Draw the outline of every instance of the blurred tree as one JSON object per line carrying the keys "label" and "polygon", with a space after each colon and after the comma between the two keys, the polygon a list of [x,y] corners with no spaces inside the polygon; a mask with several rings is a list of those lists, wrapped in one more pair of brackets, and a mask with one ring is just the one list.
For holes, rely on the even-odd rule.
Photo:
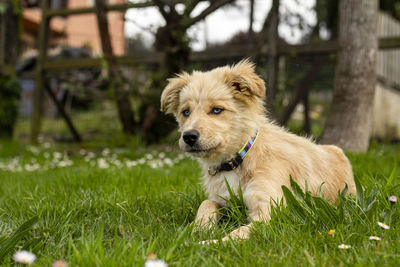
{"label": "blurred tree", "polygon": [[15,77],[8,75],[0,75],[0,139],[5,138],[12,138],[14,128],[18,113],[18,108],[21,89],[19,84],[15,78]]}
{"label": "blurred tree", "polygon": [[279,10],[280,4],[280,0],[273,0],[271,10],[268,15],[266,21],[268,21],[267,28],[266,30],[268,34],[268,46],[267,79],[267,85],[266,98],[267,108],[269,112],[271,117],[276,117],[276,104],[275,106],[277,92],[278,78],[278,66],[279,62],[278,47],[279,38],[278,29],[280,18]]}
{"label": "blurred tree", "polygon": [[334,40],[337,39],[338,29],[338,0],[317,0],[316,2],[315,9],[317,18],[317,22],[312,31],[312,36],[319,38],[325,34],[327,38],[326,39]]}
{"label": "blurred tree", "polygon": [[0,138],[11,138],[13,133],[14,125],[16,121],[20,94],[20,87],[15,78],[15,64],[17,59],[18,51],[19,21],[21,10],[19,1],[5,0],[1,0],[0,3]]}
{"label": "blurred tree", "polygon": [[267,86],[266,95],[266,103],[267,107],[270,117],[276,117],[276,100],[278,80],[278,62],[279,64],[278,45],[282,40],[279,36],[278,32],[278,28],[281,18],[279,10],[281,2],[280,0],[273,0],[271,8],[268,14],[264,20],[263,25],[261,31],[257,34],[257,38],[255,44],[254,52],[252,53],[251,58],[255,61],[259,60],[262,52],[266,50],[268,57],[267,55],[266,88]]}
{"label": "blurred tree", "polygon": [[125,85],[120,68],[113,54],[113,49],[110,36],[106,8],[106,0],[95,0],[95,8],[102,49],[105,60],[107,63],[107,70],[110,82],[110,88],[112,89],[114,98],[116,102],[119,118],[122,125],[123,131],[125,134],[132,135],[136,133],[136,124],[135,122],[131,104],[129,90],[123,86]]}
{"label": "blurred tree", "polygon": [[129,55],[134,55],[139,53],[148,52],[154,52],[151,48],[147,47],[144,40],[142,35],[140,34],[135,35],[137,36],[131,37],[126,37],[126,53]]}
{"label": "blurred tree", "polygon": [[[0,63],[4,69],[5,65],[14,66],[16,62],[18,54],[18,47],[19,25],[19,19],[21,14],[21,10],[19,1],[7,0],[0,0],[0,30],[1,34],[0,45]],[[4,74],[4,70],[2,71]]]}
{"label": "blurred tree", "polygon": [[380,0],[379,3],[380,10],[384,11],[391,15],[394,18],[398,20],[400,20],[400,0]]}
{"label": "blurred tree", "polygon": [[321,142],[327,144],[335,144],[347,150],[358,152],[364,152],[368,148],[372,118],[372,113],[373,99],[376,81],[376,58],[378,45],[377,38],[377,30],[378,0],[341,0],[339,3],[339,32],[338,36],[339,48],[335,76],[333,99],[324,130]]}
{"label": "blurred tree", "polygon": [[249,17],[249,21],[248,38],[248,43],[251,45],[253,45],[255,41],[254,29],[253,28],[254,20],[254,16],[255,0],[250,0],[249,2],[250,8]]}
{"label": "blurred tree", "polygon": [[[174,119],[159,112],[160,107],[159,98],[162,90],[165,86],[168,78],[181,71],[186,66],[189,61],[190,47],[189,45],[190,41],[186,33],[186,30],[198,22],[203,20],[209,15],[226,4],[234,2],[234,0],[209,0],[211,1],[197,0],[185,1],[185,5],[176,1],[153,0],[163,18],[166,24],[158,29],[155,35],[155,50],[162,53],[161,63],[153,77],[147,94],[143,99],[141,121],[140,123],[141,127],[140,132],[142,137],[148,142],[154,142],[165,136],[173,130],[176,126]],[[200,2],[208,2],[210,5],[197,15],[193,15],[193,11]]]}
{"label": "blurred tree", "polygon": [[[338,0],[316,0],[315,9],[317,20],[317,22],[313,29],[312,34],[312,38],[318,38],[322,35],[327,35],[328,39],[333,40],[337,39],[338,31]],[[379,10],[387,13],[391,15],[394,19],[400,20],[400,0],[379,0]]]}

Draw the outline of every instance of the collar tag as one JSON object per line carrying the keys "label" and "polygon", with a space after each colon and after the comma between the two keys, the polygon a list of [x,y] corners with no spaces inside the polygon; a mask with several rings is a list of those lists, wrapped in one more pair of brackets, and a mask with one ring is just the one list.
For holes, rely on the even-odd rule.
{"label": "collar tag", "polygon": [[211,176],[215,176],[217,172],[217,170],[215,168],[211,167],[209,167],[208,170],[208,174]]}

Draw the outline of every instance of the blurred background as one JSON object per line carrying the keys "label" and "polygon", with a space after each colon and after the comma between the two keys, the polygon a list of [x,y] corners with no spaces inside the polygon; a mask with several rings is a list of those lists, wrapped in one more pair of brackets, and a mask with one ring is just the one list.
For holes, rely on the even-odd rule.
{"label": "blurred background", "polygon": [[267,106],[270,117],[293,132],[312,136],[323,143],[333,143],[352,151],[365,152],[370,140],[381,142],[398,142],[400,138],[400,0],[364,1],[358,5],[336,0],[198,0],[186,1],[172,0],[136,1],[112,0],[1,0],[0,7],[0,139],[15,140],[20,143],[52,142],[57,143],[79,143],[85,146],[134,146],[176,143],[178,137],[174,118],[159,113],[159,98],[168,78],[181,71],[206,70],[249,58],[257,64],[257,73],[265,80],[267,87]]}

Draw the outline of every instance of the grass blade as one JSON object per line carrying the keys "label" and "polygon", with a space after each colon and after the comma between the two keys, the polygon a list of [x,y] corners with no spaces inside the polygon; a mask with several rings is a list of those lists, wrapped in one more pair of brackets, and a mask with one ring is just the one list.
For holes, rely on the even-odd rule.
{"label": "grass blade", "polygon": [[359,181],[355,176],[354,179],[356,187],[356,194],[358,201],[358,202],[362,209],[364,209],[364,191]]}
{"label": "grass blade", "polygon": [[173,253],[178,246],[183,243],[184,239],[188,234],[190,232],[191,232],[193,227],[191,226],[187,226],[181,233],[178,237],[171,245],[168,250],[166,254],[165,260],[168,261],[172,258],[173,254]]}
{"label": "grass blade", "polygon": [[396,174],[397,167],[395,166],[392,171],[384,187],[384,191],[387,192],[391,186],[395,177],[395,172]]}
{"label": "grass blade", "polygon": [[15,246],[31,229],[37,222],[38,220],[38,216],[34,216],[26,221],[15,230],[10,237],[0,244],[0,262],[2,262],[4,258]]}

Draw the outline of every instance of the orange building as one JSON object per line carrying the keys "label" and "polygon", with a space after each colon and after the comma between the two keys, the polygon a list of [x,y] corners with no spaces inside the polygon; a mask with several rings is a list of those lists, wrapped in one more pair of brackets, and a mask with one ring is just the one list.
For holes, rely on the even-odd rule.
{"label": "orange building", "polygon": [[[51,19],[50,32],[50,38],[49,47],[69,46],[80,47],[84,46],[90,47],[95,54],[101,54],[102,50],[101,43],[98,31],[96,14],[84,14],[80,15],[72,15],[65,18],[57,17]],[[23,9],[23,22],[24,30],[22,35],[23,53],[37,49],[37,41],[39,25],[41,18],[41,11],[39,7],[31,7]],[[109,12],[108,15],[109,30],[114,53],[116,55],[120,55],[124,54],[125,50],[124,20],[122,12]],[[94,6],[95,0],[52,0],[52,8],[80,8]],[[118,4],[126,2],[126,0],[108,0],[108,4]]]}
{"label": "orange building", "polygon": [[[67,17],[67,25],[66,29],[68,45],[80,47],[83,46],[88,46],[92,48],[95,53],[101,53],[101,44],[98,31],[96,15],[94,14],[85,14],[81,15],[75,15]],[[124,22],[123,17],[123,13],[119,12],[108,12],[108,18],[109,30],[114,54],[119,55],[124,54],[125,50]],[[78,8],[82,7],[93,6],[95,1],[93,0],[68,0],[68,8]],[[109,0],[108,4],[118,4],[126,2],[126,0]]]}

